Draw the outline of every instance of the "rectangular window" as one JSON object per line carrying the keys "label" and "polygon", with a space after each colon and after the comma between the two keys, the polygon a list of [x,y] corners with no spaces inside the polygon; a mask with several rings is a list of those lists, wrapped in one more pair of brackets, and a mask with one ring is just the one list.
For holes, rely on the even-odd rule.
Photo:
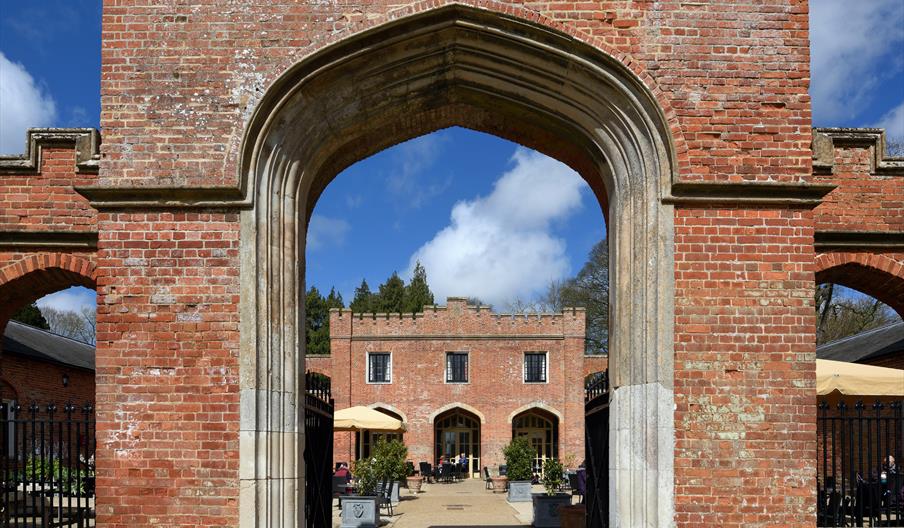
{"label": "rectangular window", "polygon": [[468,353],[455,352],[451,352],[446,354],[446,383],[468,383]]}
{"label": "rectangular window", "polygon": [[368,383],[391,383],[391,360],[390,353],[369,353],[368,358]]}
{"label": "rectangular window", "polygon": [[546,357],[546,353],[542,352],[527,352],[524,357],[524,383],[545,383],[547,380]]}

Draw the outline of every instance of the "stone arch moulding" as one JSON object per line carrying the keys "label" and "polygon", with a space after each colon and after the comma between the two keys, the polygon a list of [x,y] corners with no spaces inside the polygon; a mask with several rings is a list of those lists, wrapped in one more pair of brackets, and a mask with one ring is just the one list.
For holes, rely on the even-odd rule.
{"label": "stone arch moulding", "polygon": [[483,426],[486,422],[485,415],[474,407],[465,403],[459,402],[454,402],[442,406],[431,413],[428,418],[428,423],[433,424],[436,418],[443,413],[453,409],[459,408],[477,416]]}
{"label": "stone arch moulding", "polygon": [[248,526],[286,526],[303,517],[303,408],[300,404],[303,357],[304,243],[308,219],[321,192],[342,168],[396,143],[456,124],[510,139],[568,163],[586,179],[609,217],[612,324],[621,329],[609,343],[612,378],[610,477],[613,494],[610,513],[613,526],[674,526],[673,323],[674,316],[673,205],[668,202],[676,169],[669,126],[650,89],[619,60],[558,30],[506,14],[451,4],[394,20],[335,42],[292,67],[268,88],[249,123],[243,140],[240,181],[247,182],[252,208],[242,211],[242,342],[241,483],[240,516]]}
{"label": "stone arch moulding", "polygon": [[379,402],[368,405],[369,408],[374,409],[383,408],[395,413],[401,417],[404,424],[409,423],[407,415],[405,413],[394,406],[386,403]]}
{"label": "stone arch moulding", "polygon": [[825,253],[817,256],[815,269],[817,284],[833,283],[852,288],[874,297],[889,306],[904,319],[904,263],[885,255],[874,253]]}
{"label": "stone arch moulding", "polygon": [[564,420],[564,417],[561,412],[550,406],[540,401],[536,401],[522,406],[516,409],[509,414],[507,423],[512,424],[515,417],[522,413],[534,409],[538,409],[554,415],[561,424]]}

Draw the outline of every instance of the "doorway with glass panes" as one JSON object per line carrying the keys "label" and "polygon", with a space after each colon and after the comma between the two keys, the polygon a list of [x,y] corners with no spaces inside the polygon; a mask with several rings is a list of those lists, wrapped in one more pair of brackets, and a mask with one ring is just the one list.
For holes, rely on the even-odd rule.
{"label": "doorway with glass panes", "polygon": [[536,452],[533,468],[535,474],[541,474],[545,460],[553,458],[558,459],[559,446],[558,423],[558,417],[540,409],[531,409],[517,415],[512,421],[512,438],[526,437]]}
{"label": "doorway with glass panes", "polygon": [[479,477],[480,469],[480,421],[477,416],[461,408],[454,408],[442,414],[434,421],[435,443],[435,460],[438,465],[441,458],[447,461],[453,460],[457,462],[462,453],[465,457],[470,477]]}

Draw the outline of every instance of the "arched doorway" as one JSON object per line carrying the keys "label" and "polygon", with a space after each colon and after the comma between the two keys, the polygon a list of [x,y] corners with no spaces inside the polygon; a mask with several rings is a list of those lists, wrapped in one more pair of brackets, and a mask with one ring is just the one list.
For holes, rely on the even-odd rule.
{"label": "arched doorway", "polygon": [[447,460],[456,459],[463,453],[468,463],[469,473],[472,475],[480,473],[480,419],[475,415],[461,408],[455,408],[447,411],[437,417],[434,421],[434,458],[437,464],[442,456]]}
{"label": "arched doorway", "polygon": [[[277,456],[300,444],[295,406],[275,403],[299,398],[297,373],[304,368],[303,313],[305,240],[307,225],[320,193],[342,169],[363,158],[398,143],[454,124],[510,139],[567,163],[589,183],[606,215],[610,242],[611,326],[619,330],[610,340],[610,368],[613,383],[612,412],[613,523],[628,525],[668,525],[673,517],[674,455],[674,298],[672,182],[677,172],[671,128],[653,90],[621,61],[577,36],[508,14],[453,4],[393,20],[375,28],[355,34],[310,55],[290,69],[269,88],[255,110],[244,136],[239,166],[240,187],[252,209],[243,213],[243,284],[256,284],[254,301],[241,305],[242,341],[253,344],[240,372],[243,393],[274,396],[250,399],[242,409],[243,452],[249,461],[242,485],[258,491],[241,497],[242,518],[273,521],[263,504],[286,504],[280,519],[294,523],[294,512],[304,509],[298,486],[276,485],[259,475],[277,474],[298,480],[303,468],[286,468],[286,457]],[[267,427],[259,425],[260,416],[270,417]]]}
{"label": "arched doorway", "polygon": [[541,473],[545,459],[559,459],[559,424],[556,416],[538,409],[531,409],[517,415],[512,421],[512,437],[526,437],[536,451],[534,466],[535,473]]}

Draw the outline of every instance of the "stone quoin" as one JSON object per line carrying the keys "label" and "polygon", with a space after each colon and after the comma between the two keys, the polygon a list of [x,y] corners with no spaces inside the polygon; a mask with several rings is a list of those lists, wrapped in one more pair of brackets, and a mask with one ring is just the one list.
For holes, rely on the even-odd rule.
{"label": "stone quoin", "polygon": [[607,216],[611,261],[611,520],[619,526],[694,527],[816,526],[814,284],[828,280],[856,287],[901,311],[904,304],[904,161],[887,157],[882,130],[811,128],[807,0],[691,2],[619,1],[572,3],[481,0],[341,3],[272,1],[161,5],[125,0],[103,5],[101,137],[90,129],[36,129],[29,132],[23,156],[0,158],[0,326],[19,307],[72,284],[97,288],[97,525],[111,528],[166,526],[293,526],[303,521],[303,433],[298,412],[305,361],[303,342],[304,241],[307,222],[320,193],[344,167],[392,145],[451,125],[464,126],[516,141],[570,164],[589,183]]}

